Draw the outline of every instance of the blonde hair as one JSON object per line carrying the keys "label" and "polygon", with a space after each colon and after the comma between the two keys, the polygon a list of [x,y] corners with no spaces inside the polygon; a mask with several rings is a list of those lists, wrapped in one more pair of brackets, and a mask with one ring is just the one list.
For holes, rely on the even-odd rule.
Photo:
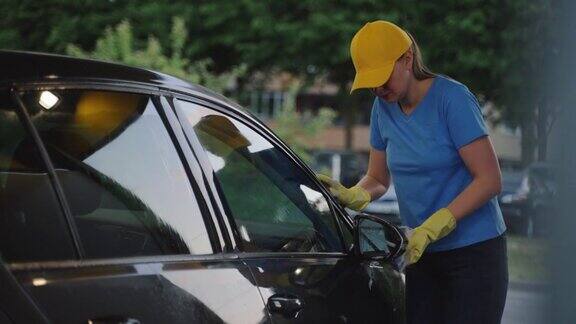
{"label": "blonde hair", "polygon": [[422,58],[421,51],[414,37],[408,32],[406,32],[412,41],[411,48],[413,55],[412,72],[414,76],[417,80],[422,80],[435,77],[436,76],[424,63]]}

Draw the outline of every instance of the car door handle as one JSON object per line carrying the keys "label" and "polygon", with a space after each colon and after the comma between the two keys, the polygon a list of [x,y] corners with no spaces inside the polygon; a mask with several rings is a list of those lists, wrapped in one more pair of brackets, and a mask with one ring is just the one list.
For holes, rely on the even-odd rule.
{"label": "car door handle", "polygon": [[109,316],[107,317],[103,317],[95,319],[88,320],[88,324],[140,324],[141,322],[137,319],[119,316]]}
{"label": "car door handle", "polygon": [[297,318],[298,314],[302,310],[304,306],[304,302],[300,298],[296,296],[283,294],[277,294],[269,297],[267,306],[271,313],[278,313],[288,318]]}

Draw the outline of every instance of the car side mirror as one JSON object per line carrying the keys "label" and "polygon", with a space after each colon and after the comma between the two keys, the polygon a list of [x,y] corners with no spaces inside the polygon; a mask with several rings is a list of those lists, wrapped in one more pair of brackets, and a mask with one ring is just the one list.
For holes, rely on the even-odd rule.
{"label": "car side mirror", "polygon": [[354,248],[356,255],[366,258],[377,259],[391,260],[403,254],[407,243],[406,237],[400,229],[384,220],[376,216],[365,214],[360,214],[355,217],[355,241]]}

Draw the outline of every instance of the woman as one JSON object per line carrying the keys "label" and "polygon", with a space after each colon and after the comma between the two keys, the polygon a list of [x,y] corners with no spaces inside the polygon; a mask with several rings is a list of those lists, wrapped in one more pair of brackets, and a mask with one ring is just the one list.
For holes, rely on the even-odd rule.
{"label": "woman", "polygon": [[465,86],[447,77],[431,73],[423,64],[418,46],[411,36],[394,24],[384,21],[376,21],[367,24],[358,31],[351,42],[351,55],[357,73],[351,90],[367,88],[372,90],[376,97],[372,108],[370,141],[371,147],[368,172],[356,186],[348,189],[325,176],[319,176],[343,204],[352,209],[361,210],[371,201],[386,192],[392,175],[403,221],[414,230],[407,246],[406,258],[409,265],[406,269],[407,318],[409,323],[499,323],[505,302],[508,280],[504,222],[496,198],[501,189],[501,177],[498,162],[488,135],[477,100]]}

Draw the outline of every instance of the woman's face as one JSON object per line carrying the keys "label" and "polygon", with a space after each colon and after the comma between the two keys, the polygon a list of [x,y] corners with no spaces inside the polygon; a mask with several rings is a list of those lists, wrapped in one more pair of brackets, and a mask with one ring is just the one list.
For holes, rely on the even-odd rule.
{"label": "woman's face", "polygon": [[372,92],[378,97],[390,103],[399,101],[405,97],[408,89],[408,86],[412,76],[411,70],[412,62],[412,56],[411,52],[407,52],[396,61],[392,72],[387,82],[380,86],[372,89]]}

